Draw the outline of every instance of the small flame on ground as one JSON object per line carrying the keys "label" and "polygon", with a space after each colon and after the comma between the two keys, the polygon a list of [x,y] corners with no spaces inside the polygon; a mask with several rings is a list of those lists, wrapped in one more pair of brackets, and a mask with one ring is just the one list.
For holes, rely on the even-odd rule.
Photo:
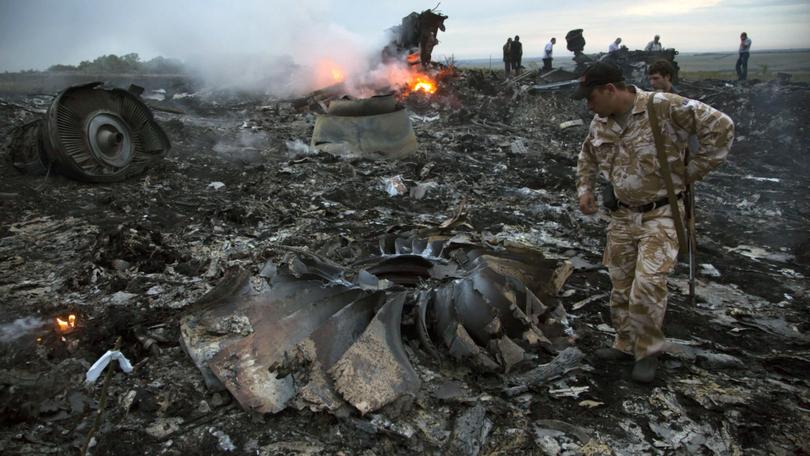
{"label": "small flame on ground", "polygon": [[337,82],[343,81],[344,79],[344,75],[342,71],[338,68],[332,68],[331,70],[332,78]]}
{"label": "small flame on ground", "polygon": [[62,319],[58,317],[56,319],[57,327],[60,332],[66,332],[71,330],[76,327],[76,317],[74,314],[70,314],[66,319]]}

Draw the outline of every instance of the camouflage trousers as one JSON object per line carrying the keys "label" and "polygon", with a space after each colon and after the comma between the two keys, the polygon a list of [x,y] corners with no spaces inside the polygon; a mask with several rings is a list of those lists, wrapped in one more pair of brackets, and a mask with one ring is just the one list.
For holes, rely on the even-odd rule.
{"label": "camouflage trousers", "polygon": [[662,326],[667,303],[667,276],[677,263],[678,241],[669,205],[644,213],[639,213],[623,208],[613,212],[607,233],[607,240],[603,263],[608,267],[612,285],[610,304],[612,321],[616,336],[613,347],[617,349],[634,355],[637,360],[662,351],[665,341]]}

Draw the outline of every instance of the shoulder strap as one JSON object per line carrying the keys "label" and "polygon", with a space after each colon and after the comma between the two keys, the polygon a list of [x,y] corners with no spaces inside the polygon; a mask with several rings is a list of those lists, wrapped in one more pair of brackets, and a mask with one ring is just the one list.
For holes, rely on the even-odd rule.
{"label": "shoulder strap", "polygon": [[683,255],[687,254],[688,246],[683,219],[681,216],[677,198],[674,190],[674,186],[668,160],[666,154],[664,140],[653,103],[655,94],[651,94],[648,99],[647,108],[650,124],[654,139],[662,176],[665,184],[679,244],[679,255]]}

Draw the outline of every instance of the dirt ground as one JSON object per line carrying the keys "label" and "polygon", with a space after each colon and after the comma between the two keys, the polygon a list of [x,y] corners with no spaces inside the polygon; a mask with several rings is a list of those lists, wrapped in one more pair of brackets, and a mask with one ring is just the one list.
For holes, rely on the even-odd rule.
{"label": "dirt ground", "polygon": [[[78,454],[93,426],[104,379],[85,387],[84,374],[92,363],[122,337],[121,350],[135,366],[131,375],[114,369],[107,392],[108,400],[90,454],[340,454],[345,455],[422,454],[808,454],[810,450],[810,323],[807,279],[810,275],[810,129],[810,85],[750,82],[740,87],[721,81],[685,81],[679,90],[729,113],[735,121],[737,139],[726,163],[697,186],[699,266],[698,305],[688,305],[686,267],[681,264],[671,279],[665,332],[681,350],[665,357],[653,385],[639,385],[628,379],[632,365],[599,363],[590,354],[612,340],[607,295],[610,283],[600,263],[607,215],[584,217],[577,209],[574,186],[576,158],[590,118],[585,106],[570,100],[567,92],[533,93],[529,86],[507,86],[487,71],[463,70],[429,99],[416,95],[406,101],[419,143],[419,153],[407,159],[387,162],[338,158],[308,149],[315,116],[268,97],[199,91],[154,80],[147,89],[167,88],[166,99],[152,104],[185,111],[185,115],[155,112],[173,144],[163,163],[141,176],[119,184],[83,184],[58,176],[23,176],[4,159],[0,169],[0,447],[2,454]],[[504,376],[478,373],[468,366],[430,361],[413,338],[405,342],[419,371],[432,373],[430,384],[411,410],[342,417],[291,408],[273,416],[244,412],[227,393],[212,393],[179,342],[179,319],[230,270],[244,269],[257,273],[267,260],[280,260],[293,249],[307,250],[346,266],[373,249],[380,235],[439,227],[464,201],[464,222],[453,229],[541,250],[548,256],[571,260],[576,268],[560,295],[587,361],[576,371],[514,397],[503,393]],[[6,138],[12,128],[41,115],[55,93],[0,94],[0,129]],[[426,184],[425,197],[387,195],[384,180],[399,175],[409,187]],[[67,334],[56,333],[53,318],[77,314],[78,327]],[[561,130],[560,123],[579,119],[585,124]]]}

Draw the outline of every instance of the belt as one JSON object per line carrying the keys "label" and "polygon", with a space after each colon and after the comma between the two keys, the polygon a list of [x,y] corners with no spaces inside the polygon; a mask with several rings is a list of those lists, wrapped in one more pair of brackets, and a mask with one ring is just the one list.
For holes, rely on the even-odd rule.
{"label": "belt", "polygon": [[[667,197],[662,198],[647,204],[638,206],[633,206],[626,204],[621,201],[618,201],[618,206],[624,208],[628,209],[634,212],[644,213],[665,206],[669,204],[669,199]],[[683,193],[679,193],[676,198],[680,201],[683,197]]]}

